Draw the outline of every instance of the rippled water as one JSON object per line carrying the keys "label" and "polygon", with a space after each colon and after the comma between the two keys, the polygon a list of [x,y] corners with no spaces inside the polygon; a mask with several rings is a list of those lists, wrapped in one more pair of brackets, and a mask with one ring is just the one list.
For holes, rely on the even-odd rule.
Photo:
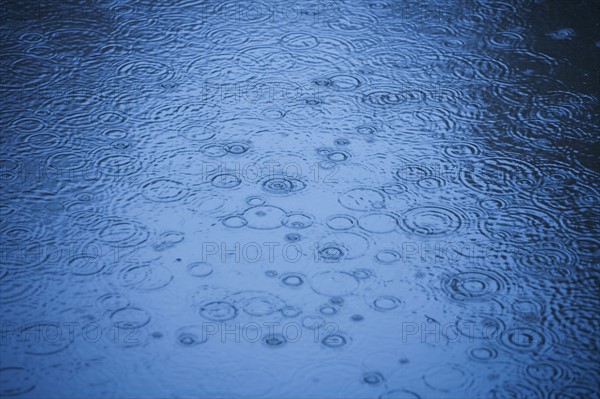
{"label": "rippled water", "polygon": [[599,398],[598,250],[600,213],[598,175],[598,8],[589,1],[358,1],[246,2],[111,0],[45,2],[0,4],[2,119],[1,149],[0,388],[1,397],[116,397]]}

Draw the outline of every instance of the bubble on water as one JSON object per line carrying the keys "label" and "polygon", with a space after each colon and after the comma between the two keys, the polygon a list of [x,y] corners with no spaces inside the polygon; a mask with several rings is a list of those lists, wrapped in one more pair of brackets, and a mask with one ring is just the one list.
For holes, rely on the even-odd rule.
{"label": "bubble on water", "polygon": [[379,385],[385,382],[385,379],[381,373],[377,372],[368,372],[364,374],[363,373],[362,380],[363,382],[369,385]]}
{"label": "bubble on water", "polygon": [[269,334],[263,338],[263,343],[267,346],[271,348],[277,348],[285,346],[287,342],[286,337],[280,334]]}
{"label": "bubble on water", "polygon": [[325,347],[336,349],[342,348],[346,346],[346,345],[350,343],[350,337],[343,333],[332,333],[324,337],[321,342]]}
{"label": "bubble on water", "polygon": [[288,233],[290,234],[285,234],[287,235],[283,238],[288,242],[298,242],[302,240],[302,236],[300,234],[294,233]]}
{"label": "bubble on water", "polygon": [[355,322],[359,322],[364,320],[364,316],[363,316],[359,314],[355,314],[350,317],[351,320]]}
{"label": "bubble on water", "polygon": [[319,308],[319,312],[324,315],[329,316],[336,314],[338,311],[339,310],[335,307],[327,304],[325,305],[321,305]]}
{"label": "bubble on water", "polygon": [[326,262],[336,262],[343,258],[344,254],[345,254],[344,249],[335,243],[325,243],[319,250],[319,257]]}
{"label": "bubble on water", "polygon": [[305,278],[302,274],[294,273],[287,273],[281,276],[281,281],[285,286],[292,287],[299,287],[304,284]]}
{"label": "bubble on water", "polygon": [[335,144],[339,146],[346,146],[350,144],[350,141],[348,139],[340,138],[335,140],[334,143]]}
{"label": "bubble on water", "polygon": [[206,330],[203,326],[199,325],[192,325],[188,326],[182,327],[175,332],[176,338],[176,343],[184,347],[193,347],[203,343],[207,342]]}
{"label": "bubble on water", "polygon": [[342,151],[332,151],[327,154],[328,161],[329,160],[333,162],[342,162],[347,160],[350,158],[350,154],[346,152]]}

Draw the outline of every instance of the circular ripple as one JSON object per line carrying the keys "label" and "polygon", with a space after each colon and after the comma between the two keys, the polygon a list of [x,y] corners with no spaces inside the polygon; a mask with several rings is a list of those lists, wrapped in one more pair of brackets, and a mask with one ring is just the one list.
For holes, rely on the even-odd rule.
{"label": "circular ripple", "polygon": [[178,132],[180,136],[190,141],[195,142],[201,142],[209,140],[215,137],[216,133],[212,127],[203,125],[195,125],[191,124],[179,128]]}
{"label": "circular ripple", "polygon": [[172,68],[168,65],[159,61],[139,60],[132,61],[127,61],[117,67],[117,73],[130,80],[145,82],[154,82],[167,81],[172,79],[174,74]]}
{"label": "circular ripple", "polygon": [[264,181],[262,185],[263,190],[270,193],[275,194],[285,195],[303,190],[307,185],[299,179],[289,178],[282,178],[274,178]]}
{"label": "circular ripple", "polygon": [[135,330],[140,328],[146,325],[150,322],[151,318],[150,314],[146,311],[142,309],[134,307],[126,307],[114,311],[110,317],[112,322],[120,329],[131,330]]}
{"label": "circular ripple", "polygon": [[403,255],[399,252],[395,250],[382,250],[376,254],[375,259],[379,262],[385,264],[389,264],[394,263],[401,260]]}
{"label": "circular ripple", "polygon": [[542,174],[539,169],[527,161],[510,158],[499,158],[487,158],[474,162],[470,168],[464,168],[461,172],[460,176],[462,183],[471,189],[482,193],[496,195],[515,195],[522,192],[529,192],[538,187],[542,180]]}
{"label": "circular ripple", "polygon": [[520,326],[508,329],[500,335],[500,342],[502,347],[516,354],[523,354],[540,353],[552,347],[554,340],[550,332],[539,325],[533,326]]}
{"label": "circular ripple", "polygon": [[359,219],[358,223],[361,228],[366,231],[373,233],[388,233],[394,231],[398,226],[397,220],[395,216],[391,214],[381,213],[371,213],[363,216]]}
{"label": "circular ripple", "polygon": [[490,238],[496,240],[520,244],[530,244],[543,241],[555,236],[558,229],[558,224],[552,214],[538,208],[528,207],[509,207],[484,219],[479,222],[482,232]]}
{"label": "circular ripple", "polygon": [[180,200],[187,194],[187,190],[184,184],[173,180],[160,178],[161,179],[154,179],[147,182],[142,185],[142,195],[148,200],[156,202],[172,202]]}
{"label": "circular ripple", "polygon": [[562,227],[568,232],[573,235],[584,238],[592,238],[600,236],[600,222],[600,206],[579,206],[578,208],[562,212],[559,219]]}
{"label": "circular ripple", "polygon": [[257,297],[245,298],[239,302],[240,307],[245,313],[251,316],[257,316],[257,317],[270,315],[281,309],[281,305],[280,301],[269,296],[255,296]]}
{"label": "circular ripple", "polygon": [[349,215],[334,215],[329,217],[326,222],[327,226],[334,230],[348,230],[357,225],[357,220],[353,217]]}
{"label": "circular ripple", "polygon": [[247,221],[247,226],[251,228],[265,230],[278,228],[282,226],[283,220],[286,215],[285,211],[277,207],[268,205],[262,205],[247,209],[241,216]]}
{"label": "circular ripple", "polygon": [[499,387],[497,387],[490,391],[491,397],[493,399],[500,399],[513,398],[517,399],[546,398],[548,397],[541,391],[539,387],[529,385],[517,384],[509,384]]}
{"label": "circular ripple", "polygon": [[101,226],[105,226],[99,231],[99,239],[103,242],[109,245],[118,245],[127,246],[140,245],[145,242],[146,242],[150,234],[146,226],[136,221],[116,218],[110,218],[102,222]]}
{"label": "circular ripple", "polygon": [[465,222],[465,216],[457,210],[449,208],[445,208],[434,206],[422,206],[408,210],[402,215],[400,227],[408,233],[425,237],[434,236],[441,236],[455,232],[459,230]]}
{"label": "circular ripple", "polygon": [[317,37],[313,35],[306,33],[289,33],[282,37],[281,44],[285,47],[291,50],[304,50],[313,48],[319,45],[319,41]]}
{"label": "circular ripple", "polygon": [[213,267],[211,264],[203,262],[196,262],[189,264],[187,267],[187,272],[191,275],[195,277],[206,277],[212,274],[213,272]]}
{"label": "circular ripple", "polygon": [[231,304],[232,303],[221,301],[215,301],[206,303],[200,306],[199,310],[199,314],[204,318],[208,320],[215,321],[225,321],[233,319],[238,315],[238,311],[236,307]]}
{"label": "circular ripple", "polygon": [[402,301],[394,296],[383,295],[385,296],[380,296],[374,299],[371,305],[372,308],[376,310],[381,312],[385,312],[393,310],[397,308],[402,305]]}
{"label": "circular ripple", "polygon": [[274,47],[260,46],[258,47],[248,47],[236,54],[235,61],[243,68],[251,71],[263,73],[268,72],[279,73],[279,72],[291,69],[296,63],[296,57],[291,53]]}
{"label": "circular ripple", "polygon": [[385,196],[377,190],[365,188],[356,188],[348,191],[341,195],[338,200],[341,205],[350,210],[365,211],[380,209],[385,208]]}
{"label": "circular ripple", "polygon": [[28,146],[33,149],[40,150],[49,150],[63,145],[63,139],[59,135],[52,133],[45,132],[41,133],[37,133],[24,135],[23,141]]}
{"label": "circular ripple", "polygon": [[469,358],[476,361],[481,361],[486,362],[497,358],[498,354],[497,350],[493,348],[489,347],[477,347],[471,348],[468,352]]}
{"label": "circular ripple", "polygon": [[0,381],[2,382],[0,385],[0,393],[2,397],[10,397],[23,395],[34,390],[36,386],[34,380],[33,374],[28,370],[22,367],[4,367],[0,369]]}
{"label": "circular ripple", "polygon": [[225,173],[223,174],[219,174],[211,178],[211,183],[214,187],[228,189],[233,188],[239,186],[242,182],[241,178],[236,175],[232,174]]}
{"label": "circular ripple", "polygon": [[283,224],[287,227],[298,229],[302,229],[310,227],[314,222],[314,218],[308,214],[297,212],[288,213],[283,220]]}
{"label": "circular ripple", "polygon": [[407,390],[403,389],[394,389],[386,392],[380,396],[379,395],[379,399],[421,399],[421,396],[420,396],[412,391]]}
{"label": "circular ripple", "polygon": [[474,313],[464,318],[460,318],[456,323],[456,329],[462,336],[475,339],[495,342],[502,332],[506,330],[505,323],[500,319],[484,313]]}
{"label": "circular ripple", "polygon": [[240,216],[234,215],[235,216],[230,216],[223,219],[222,222],[224,226],[231,228],[240,228],[246,226],[248,222],[247,221],[246,219]]}
{"label": "circular ripple", "polygon": [[507,289],[507,283],[505,278],[495,272],[487,271],[471,271],[467,272],[462,272],[448,277],[442,281],[442,290],[451,298],[458,301],[485,301],[493,298],[500,294],[504,293]]}
{"label": "circular ripple", "polygon": [[444,153],[451,158],[458,159],[473,159],[473,157],[478,155],[482,152],[479,146],[474,143],[452,143],[444,146]]}
{"label": "circular ripple", "polygon": [[281,283],[289,287],[294,287],[292,288],[298,287],[304,284],[305,277],[303,275],[296,273],[285,273],[281,278]]}
{"label": "circular ripple", "polygon": [[165,266],[146,264],[148,265],[138,265],[126,268],[121,271],[119,275],[119,282],[125,287],[139,290],[148,291],[160,289],[165,287],[170,284],[174,277],[172,273]]}
{"label": "circular ripple", "polygon": [[438,366],[434,367],[428,371],[423,377],[425,384],[431,388],[444,392],[451,392],[459,390],[465,390],[473,384],[473,376],[459,365],[448,364],[450,365]]}
{"label": "circular ripple", "polygon": [[138,172],[142,167],[141,163],[135,158],[131,156],[123,154],[113,154],[100,159],[97,164],[100,173],[107,176],[116,177],[130,176]]}
{"label": "circular ripple", "polygon": [[68,267],[70,272],[74,275],[81,276],[88,276],[95,275],[100,273],[106,268],[106,264],[104,260],[98,258],[93,256],[77,256],[69,261]]}
{"label": "circular ripple", "polygon": [[325,347],[337,349],[341,348],[345,346],[350,343],[350,338],[346,335],[342,333],[334,333],[328,335],[323,338],[321,342]]}
{"label": "circular ripple", "polygon": [[359,285],[359,281],[353,274],[340,271],[326,271],[317,274],[312,277],[310,281],[311,288],[318,294],[329,296],[343,296],[350,295],[358,289]]}

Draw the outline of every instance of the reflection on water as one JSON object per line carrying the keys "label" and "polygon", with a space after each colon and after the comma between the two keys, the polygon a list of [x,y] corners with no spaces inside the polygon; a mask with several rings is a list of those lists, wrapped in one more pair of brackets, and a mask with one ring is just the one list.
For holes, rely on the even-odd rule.
{"label": "reflection on water", "polygon": [[1,397],[165,397],[598,398],[598,254],[600,207],[598,189],[598,34],[594,7],[583,2],[461,0],[446,2],[345,1],[255,2],[98,0],[81,2],[4,2],[0,7],[2,48],[1,223],[0,302],[1,306],[0,389]]}

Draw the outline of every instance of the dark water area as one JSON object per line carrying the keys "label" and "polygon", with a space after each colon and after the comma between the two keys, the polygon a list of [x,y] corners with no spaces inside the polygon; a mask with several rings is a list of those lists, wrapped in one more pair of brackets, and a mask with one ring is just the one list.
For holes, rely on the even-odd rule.
{"label": "dark water area", "polygon": [[132,0],[45,1],[1,2],[0,269],[0,396],[32,398],[545,398],[599,398],[599,123],[600,38],[598,2],[525,0],[252,2]]}

